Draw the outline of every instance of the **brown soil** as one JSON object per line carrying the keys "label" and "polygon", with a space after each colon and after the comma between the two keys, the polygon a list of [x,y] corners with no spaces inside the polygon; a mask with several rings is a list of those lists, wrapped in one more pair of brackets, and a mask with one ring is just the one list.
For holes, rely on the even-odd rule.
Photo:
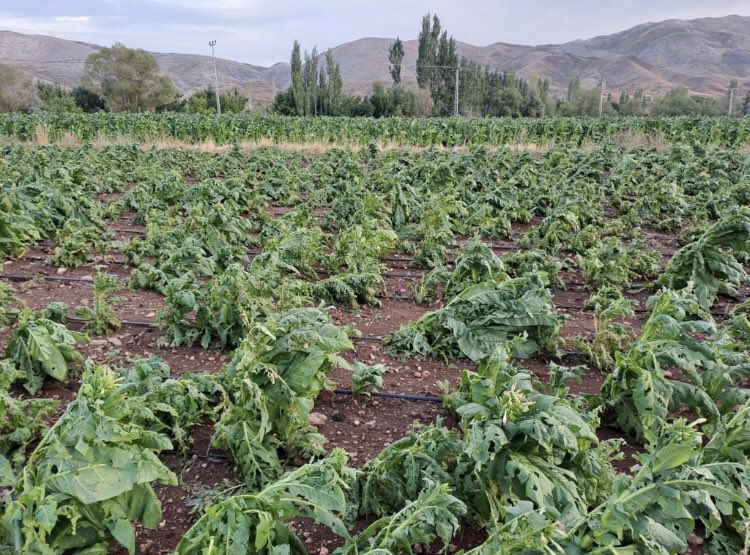
{"label": "brown soil", "polygon": [[[324,392],[316,401],[314,410],[326,419],[319,429],[327,439],[327,448],[342,447],[349,453],[353,466],[360,467],[390,443],[406,434],[414,422],[429,423],[440,418],[449,425],[455,425],[441,404],[338,394]],[[139,555],[169,554],[196,518],[190,511],[201,489],[218,486],[234,477],[232,463],[218,450],[209,446],[214,427],[209,423],[193,431],[194,444],[186,458],[169,452],[163,459],[180,478],[180,486],[159,486],[155,488],[163,506],[163,521],[157,530],[138,530],[137,543]],[[156,343],[164,334],[157,329],[127,325],[108,337],[97,337],[81,348],[83,355],[101,363],[125,365],[136,356],[160,356],[178,374],[188,371],[217,372],[229,359],[229,354],[197,348],[159,348]],[[349,362],[384,363],[389,370],[384,379],[383,392],[438,396],[442,393],[441,381],[456,386],[462,369],[474,369],[475,365],[469,361],[448,362],[435,359],[420,360],[410,357],[403,360],[389,355],[378,340],[360,340],[345,357]],[[441,301],[422,307],[411,300],[397,300],[385,298],[381,307],[362,307],[356,310],[337,308],[332,316],[337,324],[351,324],[366,336],[385,336],[427,312],[442,307]],[[41,308],[54,301],[63,301],[71,306],[90,305],[92,298],[91,283],[64,283],[37,279],[14,284],[18,298],[33,308]],[[575,336],[590,337],[594,332],[592,314],[581,309],[590,292],[581,283],[581,275],[566,275],[567,289],[553,291],[553,302],[567,318],[561,335],[565,338]],[[36,258],[46,258],[53,250],[53,241],[45,241],[32,248],[26,257],[5,263],[4,273],[12,275],[92,278],[96,271],[96,262],[77,269],[59,270]],[[116,308],[121,320],[154,323],[165,304],[159,293],[122,289],[124,300]],[[332,551],[339,543],[329,532],[308,522],[295,522],[295,526],[311,553]],[[64,384],[47,380],[39,395],[68,402],[74,398],[78,387],[78,376],[72,375]],[[580,384],[571,384],[571,394],[596,393],[606,377],[596,369],[588,368]],[[388,296],[412,297],[416,279],[400,277],[387,277]],[[518,364],[529,368],[542,382],[547,379],[549,358],[536,357]],[[483,532],[468,530],[455,541],[451,550],[478,545],[483,539]],[[418,276],[426,271],[415,268],[409,257],[390,262],[388,270]],[[624,460],[614,463],[619,470],[627,473],[635,462],[632,457],[640,447],[623,442]],[[330,375],[339,388],[348,388],[351,383],[350,372],[337,367]],[[144,229],[133,223],[131,215],[112,222],[112,229],[125,230]],[[675,250],[670,237],[650,234],[650,243],[662,249]],[[117,275],[124,283],[130,270],[122,264],[108,264],[102,270]],[[643,309],[649,290],[627,293]],[[580,356],[568,356],[555,362],[573,365],[586,363]],[[631,322],[636,334],[647,315],[641,311]],[[619,438],[614,430],[603,428],[599,431],[601,439]],[[0,330],[0,349],[6,345],[9,335],[8,330]],[[284,214],[288,207],[271,208],[273,215]],[[496,246],[512,248],[511,241],[496,241]],[[123,260],[123,253],[110,253],[110,259]],[[133,235],[119,231],[118,238],[127,239]],[[516,236],[529,226],[517,226]]]}

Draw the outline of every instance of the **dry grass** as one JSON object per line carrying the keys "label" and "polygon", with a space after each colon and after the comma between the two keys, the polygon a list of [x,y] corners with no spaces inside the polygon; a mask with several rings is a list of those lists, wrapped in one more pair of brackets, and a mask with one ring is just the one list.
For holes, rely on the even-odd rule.
{"label": "dry grass", "polygon": [[662,152],[670,149],[672,145],[666,138],[662,132],[647,133],[635,131],[623,131],[613,135],[612,142],[623,147],[627,150],[631,150],[642,147],[652,148]]}
{"label": "dry grass", "polygon": [[42,146],[47,146],[50,144],[48,131],[46,127],[42,125],[38,125],[35,130],[36,141],[35,141],[37,145]]}
{"label": "dry grass", "polygon": [[[234,146],[230,144],[217,144],[211,139],[198,143],[193,143],[166,137],[144,142],[135,141],[127,136],[111,137],[100,135],[89,143],[95,148],[102,149],[107,147],[131,145],[136,143],[143,149],[169,150],[178,149],[196,152],[220,154],[226,152]],[[358,152],[366,146],[350,141],[331,142],[319,141],[310,141],[299,143],[280,143],[264,138],[257,141],[242,141],[239,145],[243,152],[248,153],[265,148],[276,148],[287,152],[320,155],[334,149],[341,149]],[[670,142],[661,134],[649,134],[627,131],[616,134],[608,141],[627,150],[644,147],[665,151],[671,147]],[[6,137],[0,137],[0,144],[25,144],[31,146],[79,146],[83,144],[71,133],[65,133],[61,139],[52,141],[46,127],[39,125],[36,130],[34,141],[20,141]],[[436,145],[428,147],[412,145],[405,145],[390,141],[374,143],[379,152],[398,152],[415,153],[431,150],[446,152],[465,152],[478,145],[466,145],[451,147]],[[542,142],[520,141],[499,146],[486,147],[492,152],[508,150],[533,154],[543,154],[553,149],[558,144],[551,139]],[[577,148],[588,153],[602,143],[593,141],[588,141]],[[742,148],[742,153],[750,153],[750,145]]]}

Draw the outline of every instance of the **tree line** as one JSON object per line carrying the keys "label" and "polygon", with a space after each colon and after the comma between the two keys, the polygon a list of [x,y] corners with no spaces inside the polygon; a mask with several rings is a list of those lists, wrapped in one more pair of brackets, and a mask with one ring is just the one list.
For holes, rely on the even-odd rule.
{"label": "tree line", "polygon": [[[170,78],[162,73],[154,56],[142,49],[132,49],[116,42],[112,47],[103,48],[89,56],[85,63],[82,81],[79,86],[69,89],[53,83],[33,82],[24,72],[10,65],[0,63],[0,112],[43,110],[53,112],[98,112],[103,111],[122,112],[173,111],[194,113],[215,112],[216,91],[211,87],[196,91],[184,98],[180,97]],[[243,112],[250,97],[236,89],[219,93],[223,112]]]}
{"label": "tree line", "polygon": [[[465,116],[495,117],[583,116],[698,115],[742,115],[750,113],[750,92],[740,97],[737,80],[731,81],[727,98],[714,98],[691,94],[686,87],[673,88],[657,99],[642,92],[605,93],[602,82],[588,89],[584,88],[580,77],[571,78],[566,94],[555,97],[547,79],[526,80],[511,70],[495,70],[458,55],[456,41],[442,25],[438,16],[427,14],[422,19],[417,48],[416,89],[403,86],[402,71],[406,50],[404,42],[399,38],[389,46],[388,57],[391,85],[374,83],[368,96],[345,94],[341,68],[330,49],[321,57],[315,48],[302,54],[300,42],[294,41],[290,62],[291,84],[288,89],[276,95],[269,110],[279,114],[303,116],[446,116],[454,113],[456,106],[456,83],[458,87],[458,114]],[[87,58],[81,84],[71,90],[54,84],[33,81],[24,73],[11,65],[0,65],[0,111],[115,112],[169,111],[193,113],[216,113],[216,91],[210,86],[180,98],[170,78],[162,73],[154,56],[142,49],[132,49],[118,43],[92,54]],[[246,111],[249,105],[249,90],[235,89],[219,93],[223,112],[236,113]]]}
{"label": "tree line", "polygon": [[[552,92],[549,79],[526,80],[510,69],[501,71],[487,67],[458,54],[456,41],[443,26],[438,16],[427,13],[422,19],[417,48],[416,74],[417,90],[405,88],[402,82],[402,72],[406,46],[399,37],[388,49],[389,72],[392,80],[390,87],[374,82],[370,96],[350,96],[342,92],[339,69],[330,50],[326,54],[327,73],[321,69],[319,83],[312,77],[317,71],[318,57],[315,49],[301,60],[299,43],[295,41],[291,62],[292,86],[275,97],[272,109],[275,113],[294,115],[403,116],[449,116],[457,110],[459,115],[486,117],[601,116],[690,115],[742,115],[750,112],[750,91],[742,98],[736,95],[723,99],[694,95],[685,87],[673,88],[660,98],[650,97],[641,90],[630,93],[623,92],[617,96],[605,92],[602,81],[590,89],[583,88],[580,76],[570,79],[566,95],[556,97]],[[337,82],[335,101],[326,104],[315,100],[326,98],[325,77],[330,81],[331,67],[336,68]],[[735,80],[729,90],[738,88]]]}

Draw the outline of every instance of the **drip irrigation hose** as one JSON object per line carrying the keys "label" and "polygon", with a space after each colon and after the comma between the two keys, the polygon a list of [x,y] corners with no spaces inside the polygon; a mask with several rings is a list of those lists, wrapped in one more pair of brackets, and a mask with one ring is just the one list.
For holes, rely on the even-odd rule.
{"label": "drip irrigation hose", "polygon": [[[140,327],[158,329],[158,325],[153,322],[143,322],[135,321],[121,320],[120,323],[124,326]],[[68,317],[67,320],[71,322],[78,323],[86,323],[87,320],[77,317]]]}
{"label": "drip irrigation hose", "polygon": [[72,277],[50,276],[45,275],[29,276],[8,274],[0,275],[0,279],[4,279],[10,281],[19,282],[32,281],[35,279],[42,279],[49,281],[68,283],[93,283],[93,278],[78,278]]}
{"label": "drip irrigation hose", "polygon": [[[382,398],[412,401],[416,401],[434,403],[442,403],[442,399],[440,397],[425,395],[404,394],[398,393],[374,392],[370,396]],[[339,395],[356,395],[351,389],[345,388],[336,388],[333,392]]]}

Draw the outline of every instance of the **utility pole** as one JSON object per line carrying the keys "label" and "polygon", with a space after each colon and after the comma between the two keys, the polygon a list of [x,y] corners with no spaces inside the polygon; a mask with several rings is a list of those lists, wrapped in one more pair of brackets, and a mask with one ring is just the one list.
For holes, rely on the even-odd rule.
{"label": "utility pole", "polygon": [[211,40],[208,45],[211,46],[213,63],[214,72],[215,80],[215,89],[216,103],[217,115],[221,115],[221,110],[219,89],[217,68],[216,64],[215,51],[216,40]]}
{"label": "utility pole", "polygon": [[605,87],[605,82],[604,78],[602,78],[601,85],[600,97],[599,108],[599,118],[601,118],[603,114],[604,91]]}
{"label": "utility pole", "polygon": [[735,90],[739,90],[739,87],[730,87],[729,92],[729,99],[727,113],[727,117],[731,117],[733,113],[733,109],[734,95]]}
{"label": "utility pole", "polygon": [[427,65],[422,65],[417,67],[420,68],[440,69],[447,70],[455,70],[454,95],[454,104],[453,111],[455,116],[459,116],[459,75],[461,70],[461,66],[449,66]]}
{"label": "utility pole", "polygon": [[455,80],[454,103],[454,116],[459,116],[459,74],[460,68],[456,66],[455,71]]}

